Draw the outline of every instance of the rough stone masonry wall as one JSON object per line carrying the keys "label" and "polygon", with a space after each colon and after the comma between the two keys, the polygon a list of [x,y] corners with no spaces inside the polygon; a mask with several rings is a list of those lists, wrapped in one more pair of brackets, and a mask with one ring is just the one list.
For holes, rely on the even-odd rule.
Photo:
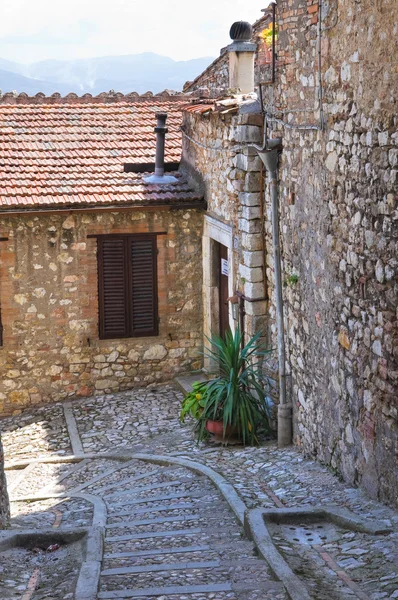
{"label": "rough stone masonry wall", "polygon": [[184,93],[192,92],[200,88],[207,88],[211,91],[216,89],[218,94],[220,90],[227,89],[229,86],[229,76],[228,67],[229,61],[228,52],[223,49],[219,57],[218,57],[210,64],[208,68],[192,81],[187,81],[182,89]]}
{"label": "rough stone masonry wall", "polygon": [[[0,221],[0,237],[8,237],[8,241],[0,242],[0,297],[4,335],[3,345],[0,349],[0,415],[19,412],[22,408],[70,397],[112,392],[171,379],[177,373],[201,367],[199,352],[202,345],[201,260],[202,212],[195,210],[111,212],[63,215],[17,216],[3,217]],[[168,232],[158,237],[158,275],[160,332],[158,337],[136,338],[116,340],[98,340],[98,308],[96,239],[86,236],[96,234],[154,232]]]}
{"label": "rough stone masonry wall", "polygon": [[[325,131],[304,131],[275,125],[284,141],[280,167],[280,196],[288,351],[294,405],[295,441],[307,451],[342,473],[346,480],[363,485],[373,497],[396,503],[398,498],[397,280],[396,273],[398,255],[397,240],[397,73],[396,64],[397,14],[394,0],[361,0],[354,2],[340,0],[331,4],[323,2],[322,71],[325,117]],[[277,77],[276,84],[265,91],[267,110],[290,124],[318,124],[317,79],[317,37],[318,3],[310,0],[281,0],[277,6],[279,28]],[[267,275],[272,289],[273,283],[271,232],[267,227],[268,261]]]}
{"label": "rough stone masonry wall", "polygon": [[[187,136],[183,136],[183,156],[184,166],[199,177],[204,188],[205,198],[208,204],[207,214],[232,227],[233,243],[233,277],[236,284],[235,288],[249,298],[258,300],[265,298],[264,265],[264,237],[262,232],[261,189],[261,162],[256,153],[249,145],[255,143],[261,143],[263,119],[261,114],[254,112],[231,115],[222,115],[218,112],[210,112],[203,114],[187,111],[184,115],[184,130]],[[259,331],[265,332],[266,301],[245,302],[245,331],[248,337]]]}

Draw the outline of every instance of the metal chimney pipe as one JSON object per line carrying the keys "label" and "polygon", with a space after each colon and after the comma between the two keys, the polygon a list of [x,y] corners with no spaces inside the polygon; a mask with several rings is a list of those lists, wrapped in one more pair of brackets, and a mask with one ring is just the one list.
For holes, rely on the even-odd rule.
{"label": "metal chimney pipe", "polygon": [[168,130],[166,126],[167,113],[161,112],[156,113],[157,123],[154,129],[156,136],[156,147],[155,168],[154,175],[144,178],[145,183],[152,184],[157,184],[157,185],[177,183],[177,178],[170,176],[164,176],[165,168],[164,169],[165,146],[165,137]]}
{"label": "metal chimney pipe", "polygon": [[168,131],[166,125],[167,113],[158,112],[160,113],[156,113],[157,124],[154,130],[157,135],[156,138],[156,147],[155,170],[155,176],[163,177],[164,173],[164,165],[165,143],[165,136]]}

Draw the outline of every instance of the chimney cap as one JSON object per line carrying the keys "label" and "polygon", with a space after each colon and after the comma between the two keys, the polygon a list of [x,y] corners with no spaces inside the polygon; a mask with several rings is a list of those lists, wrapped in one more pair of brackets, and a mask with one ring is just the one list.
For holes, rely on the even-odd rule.
{"label": "chimney cap", "polygon": [[243,21],[237,21],[232,24],[229,34],[232,40],[240,42],[246,42],[250,40],[252,36],[253,31],[252,26],[249,22]]}

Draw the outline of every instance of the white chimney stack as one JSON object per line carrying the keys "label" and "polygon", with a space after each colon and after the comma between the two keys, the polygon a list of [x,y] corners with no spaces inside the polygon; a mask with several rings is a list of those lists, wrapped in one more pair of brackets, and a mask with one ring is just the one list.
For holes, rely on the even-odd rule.
{"label": "white chimney stack", "polygon": [[233,41],[228,47],[229,57],[229,87],[233,89],[238,89],[244,94],[250,93],[254,91],[254,60],[256,49],[256,44],[250,42],[252,35],[252,27],[249,22],[240,21],[233,24],[230,30],[230,36]]}

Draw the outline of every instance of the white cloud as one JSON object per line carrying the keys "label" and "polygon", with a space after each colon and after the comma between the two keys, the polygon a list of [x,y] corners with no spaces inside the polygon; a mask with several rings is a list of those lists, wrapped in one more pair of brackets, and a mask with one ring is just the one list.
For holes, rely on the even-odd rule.
{"label": "white cloud", "polygon": [[229,28],[233,21],[242,19],[253,22],[261,16],[261,9],[268,3],[263,0],[206,0],[192,3],[182,0],[153,0],[149,2],[134,0],[69,0],[66,4],[56,0],[15,0],[4,5],[0,22],[0,57],[21,62],[29,62],[51,58],[74,58],[145,52],[151,51],[180,60],[204,56],[217,56],[221,47],[229,43]]}

